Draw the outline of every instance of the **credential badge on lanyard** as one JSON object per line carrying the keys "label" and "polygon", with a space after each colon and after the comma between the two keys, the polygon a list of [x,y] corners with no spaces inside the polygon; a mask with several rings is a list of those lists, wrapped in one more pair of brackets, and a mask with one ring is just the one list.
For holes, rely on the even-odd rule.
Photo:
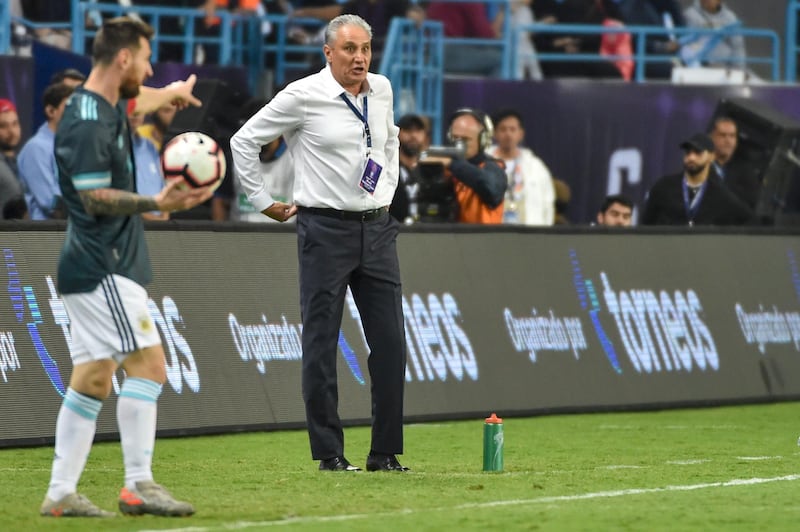
{"label": "credential badge on lanyard", "polygon": [[382,166],[375,162],[371,157],[372,142],[370,129],[368,121],[368,100],[366,94],[363,99],[363,106],[364,110],[363,115],[358,109],[350,100],[345,93],[341,93],[341,97],[351,110],[359,119],[364,125],[364,135],[366,139],[367,152],[366,150],[367,161],[358,186],[370,194],[374,194],[382,171]]}

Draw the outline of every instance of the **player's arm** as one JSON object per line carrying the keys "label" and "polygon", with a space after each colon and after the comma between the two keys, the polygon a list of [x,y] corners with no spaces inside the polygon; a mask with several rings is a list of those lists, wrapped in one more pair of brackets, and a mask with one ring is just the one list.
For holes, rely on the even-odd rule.
{"label": "player's arm", "polygon": [[144,114],[155,111],[161,107],[170,104],[175,105],[179,110],[191,106],[201,106],[202,102],[192,94],[196,81],[196,75],[192,74],[186,80],[173,82],[166,86],[161,88],[156,88],[141,86],[140,93],[135,100],[135,105],[132,112],[138,114]]}
{"label": "player's arm", "polygon": [[156,196],[144,196],[132,192],[111,188],[100,188],[78,191],[86,212],[94,216],[109,215],[121,216],[154,211],[171,212],[189,209],[209,199],[213,193],[212,187],[205,187],[193,189],[181,189],[175,188],[181,180],[171,180]]}

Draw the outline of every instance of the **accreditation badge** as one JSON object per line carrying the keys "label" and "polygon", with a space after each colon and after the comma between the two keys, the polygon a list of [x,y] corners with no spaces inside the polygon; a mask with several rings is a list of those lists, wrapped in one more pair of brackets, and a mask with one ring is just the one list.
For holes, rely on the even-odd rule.
{"label": "accreditation badge", "polygon": [[372,158],[368,158],[365,168],[359,183],[360,188],[361,188],[370,194],[374,194],[382,171],[382,166],[375,162]]}

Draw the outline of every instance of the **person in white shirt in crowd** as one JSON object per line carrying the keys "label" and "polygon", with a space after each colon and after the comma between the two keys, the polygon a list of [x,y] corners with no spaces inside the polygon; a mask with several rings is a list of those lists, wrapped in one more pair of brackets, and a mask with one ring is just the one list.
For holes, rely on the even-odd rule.
{"label": "person in white shirt in crowd", "polygon": [[[740,22],[738,16],[720,0],[696,0],[684,12],[687,27],[712,29],[730,26]],[[742,35],[733,35],[723,39],[711,49],[706,58],[705,63],[712,66],[722,66],[742,68],[746,67],[746,52],[744,39]],[[701,44],[710,38],[706,36],[698,39],[697,43]]]}
{"label": "person in white shirt in crowd", "polygon": [[[243,125],[230,141],[234,166],[251,203],[259,211],[282,222],[297,214],[297,224],[303,357],[302,385],[312,456],[322,471],[358,471],[344,456],[344,435],[338,411],[337,349],[346,292],[349,286],[358,308],[366,340],[370,350],[368,366],[371,382],[372,439],[365,466],[368,471],[406,471],[395,455],[403,453],[403,400],[406,358],[401,281],[396,241],[400,223],[388,213],[399,175],[398,130],[394,119],[392,86],[387,78],[370,72],[372,29],[360,16],[341,14],[327,25],[323,49],[327,63],[321,71],[291,83]],[[278,201],[270,194],[259,156],[263,146],[284,135],[295,164],[294,204]]]}
{"label": "person in white shirt in crowd", "polygon": [[524,126],[521,114],[511,108],[496,113],[493,119],[495,127],[494,135],[495,144],[486,151],[491,156],[504,161],[509,184],[506,194],[503,223],[542,226],[554,225],[555,218],[555,190],[551,174],[546,165],[529,149],[521,145],[524,139]]}

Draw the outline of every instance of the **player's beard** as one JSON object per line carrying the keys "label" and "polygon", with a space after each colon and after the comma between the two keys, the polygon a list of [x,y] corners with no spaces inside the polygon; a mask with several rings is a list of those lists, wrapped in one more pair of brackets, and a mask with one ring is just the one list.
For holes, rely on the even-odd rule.
{"label": "player's beard", "polygon": [[126,99],[130,99],[135,98],[139,95],[140,91],[141,82],[133,75],[129,75],[124,78],[119,90],[121,98]]}

